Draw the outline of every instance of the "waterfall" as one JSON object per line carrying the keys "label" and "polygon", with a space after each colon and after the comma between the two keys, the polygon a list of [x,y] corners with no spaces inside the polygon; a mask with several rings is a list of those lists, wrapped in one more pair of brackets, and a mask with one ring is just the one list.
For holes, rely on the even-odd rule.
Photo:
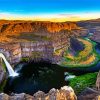
{"label": "waterfall", "polygon": [[14,72],[14,71],[9,63],[6,59],[4,55],[1,53],[0,52],[0,56],[3,60],[7,68],[9,75],[10,76],[14,76],[12,77],[17,76],[18,76],[18,73]]}

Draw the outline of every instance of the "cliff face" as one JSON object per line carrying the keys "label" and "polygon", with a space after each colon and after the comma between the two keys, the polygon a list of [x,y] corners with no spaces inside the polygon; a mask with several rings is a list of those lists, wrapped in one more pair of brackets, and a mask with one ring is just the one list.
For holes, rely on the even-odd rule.
{"label": "cliff face", "polygon": [[0,21],[0,42],[4,42],[23,41],[23,42],[26,41],[32,41],[36,39],[38,40],[42,37],[40,36],[46,36],[41,38],[44,39],[42,38],[52,37],[52,33],[54,33],[61,34],[61,30],[68,30],[79,29],[79,27],[75,24],[77,23],[71,22],[60,23],[48,22],[40,22],[24,21]]}
{"label": "cliff face", "polygon": [[92,40],[100,43],[100,17],[99,19],[95,19],[91,20],[81,21],[77,22],[77,25],[84,28],[88,30],[88,33],[92,33],[92,35],[90,37]]}
{"label": "cliff face", "polygon": [[65,22],[60,23],[50,22],[38,22],[24,21],[0,21],[0,31],[1,33],[5,32],[10,33],[8,32],[12,33],[16,33],[27,32],[37,32],[41,31],[39,32],[43,31],[46,32],[44,31],[53,32],[59,32],[61,30],[65,29],[69,30],[74,29],[78,29],[78,26],[73,22],[69,22],[63,23]]}
{"label": "cliff face", "polygon": [[[48,42],[44,41],[45,42],[41,41],[43,42],[40,41],[38,41],[34,43],[32,42],[16,43],[10,43],[4,44],[0,44],[0,52],[4,54],[11,64],[14,64],[19,62],[19,60],[20,62],[22,58],[29,58],[35,60],[41,60],[39,59],[48,60],[52,62],[52,63],[56,63],[61,59],[62,53],[62,51],[59,55],[55,55],[54,53],[56,48],[53,46],[52,42]],[[55,58],[56,56],[56,60]]]}

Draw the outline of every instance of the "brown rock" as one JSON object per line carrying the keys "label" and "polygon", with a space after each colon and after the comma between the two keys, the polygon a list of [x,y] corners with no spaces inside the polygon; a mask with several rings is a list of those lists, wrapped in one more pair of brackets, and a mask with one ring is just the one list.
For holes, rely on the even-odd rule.
{"label": "brown rock", "polygon": [[34,100],[45,100],[45,93],[41,91],[37,91],[39,92],[35,93],[33,97],[34,97]]}
{"label": "brown rock", "polygon": [[56,100],[77,100],[77,98],[75,94],[73,89],[71,87],[65,86],[61,88],[60,91],[57,92],[57,95]]}
{"label": "brown rock", "polygon": [[100,95],[99,95],[94,99],[96,100],[100,100]]}
{"label": "brown rock", "polygon": [[9,100],[9,96],[7,94],[1,93],[0,96],[0,100]]}
{"label": "brown rock", "polygon": [[21,42],[21,40],[25,41],[23,40],[27,41],[27,39],[29,40],[33,40],[35,35],[41,36],[45,36],[49,37],[52,33],[56,33],[60,34],[61,32],[59,31],[64,30],[68,31],[67,30],[79,29],[79,28],[76,24],[75,22],[69,22],[63,23],[65,22],[60,23],[50,22],[41,22],[37,21],[39,22],[25,21],[0,21],[0,33],[1,37],[0,38],[0,42],[11,42],[16,40],[18,43],[19,39]]}
{"label": "brown rock", "polygon": [[77,100],[77,98],[72,88],[67,86],[62,87],[60,90],[54,89],[54,88],[49,91],[49,93],[45,94],[44,92],[40,91],[39,91],[32,96],[29,95],[24,93],[18,94],[13,94],[10,96],[6,95],[8,94],[1,93],[0,96],[0,100]]}
{"label": "brown rock", "polygon": [[96,87],[99,91],[100,89],[100,72],[99,70],[97,77],[96,83]]}
{"label": "brown rock", "polygon": [[26,94],[25,96],[25,100],[33,100],[33,96]]}

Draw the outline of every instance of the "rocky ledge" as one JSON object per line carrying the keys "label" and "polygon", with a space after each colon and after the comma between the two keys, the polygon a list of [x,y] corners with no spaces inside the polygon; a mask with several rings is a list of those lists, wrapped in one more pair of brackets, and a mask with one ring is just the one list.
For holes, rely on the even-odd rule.
{"label": "rocky ledge", "polygon": [[13,94],[13,92],[10,96],[6,94],[2,93],[0,95],[0,100],[77,100],[77,98],[75,94],[73,89],[71,87],[65,86],[63,87],[59,90],[57,89],[53,89],[55,88],[51,89],[46,95],[44,92],[40,91],[36,93],[32,96],[24,93],[18,94]]}

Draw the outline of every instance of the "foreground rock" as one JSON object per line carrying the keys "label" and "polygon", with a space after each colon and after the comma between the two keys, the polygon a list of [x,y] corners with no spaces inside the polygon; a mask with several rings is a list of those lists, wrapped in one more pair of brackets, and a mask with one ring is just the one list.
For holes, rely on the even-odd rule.
{"label": "foreground rock", "polygon": [[72,88],[67,86],[62,87],[60,90],[55,89],[51,89],[49,92],[50,93],[45,94],[44,92],[40,91],[36,93],[32,96],[29,95],[24,93],[18,94],[13,94],[9,96],[9,95],[2,93],[0,95],[0,100],[77,100],[77,98]]}
{"label": "foreground rock", "polygon": [[98,91],[95,89],[89,88],[87,88],[83,91],[82,92],[78,97],[78,100],[100,100],[100,91]]}

